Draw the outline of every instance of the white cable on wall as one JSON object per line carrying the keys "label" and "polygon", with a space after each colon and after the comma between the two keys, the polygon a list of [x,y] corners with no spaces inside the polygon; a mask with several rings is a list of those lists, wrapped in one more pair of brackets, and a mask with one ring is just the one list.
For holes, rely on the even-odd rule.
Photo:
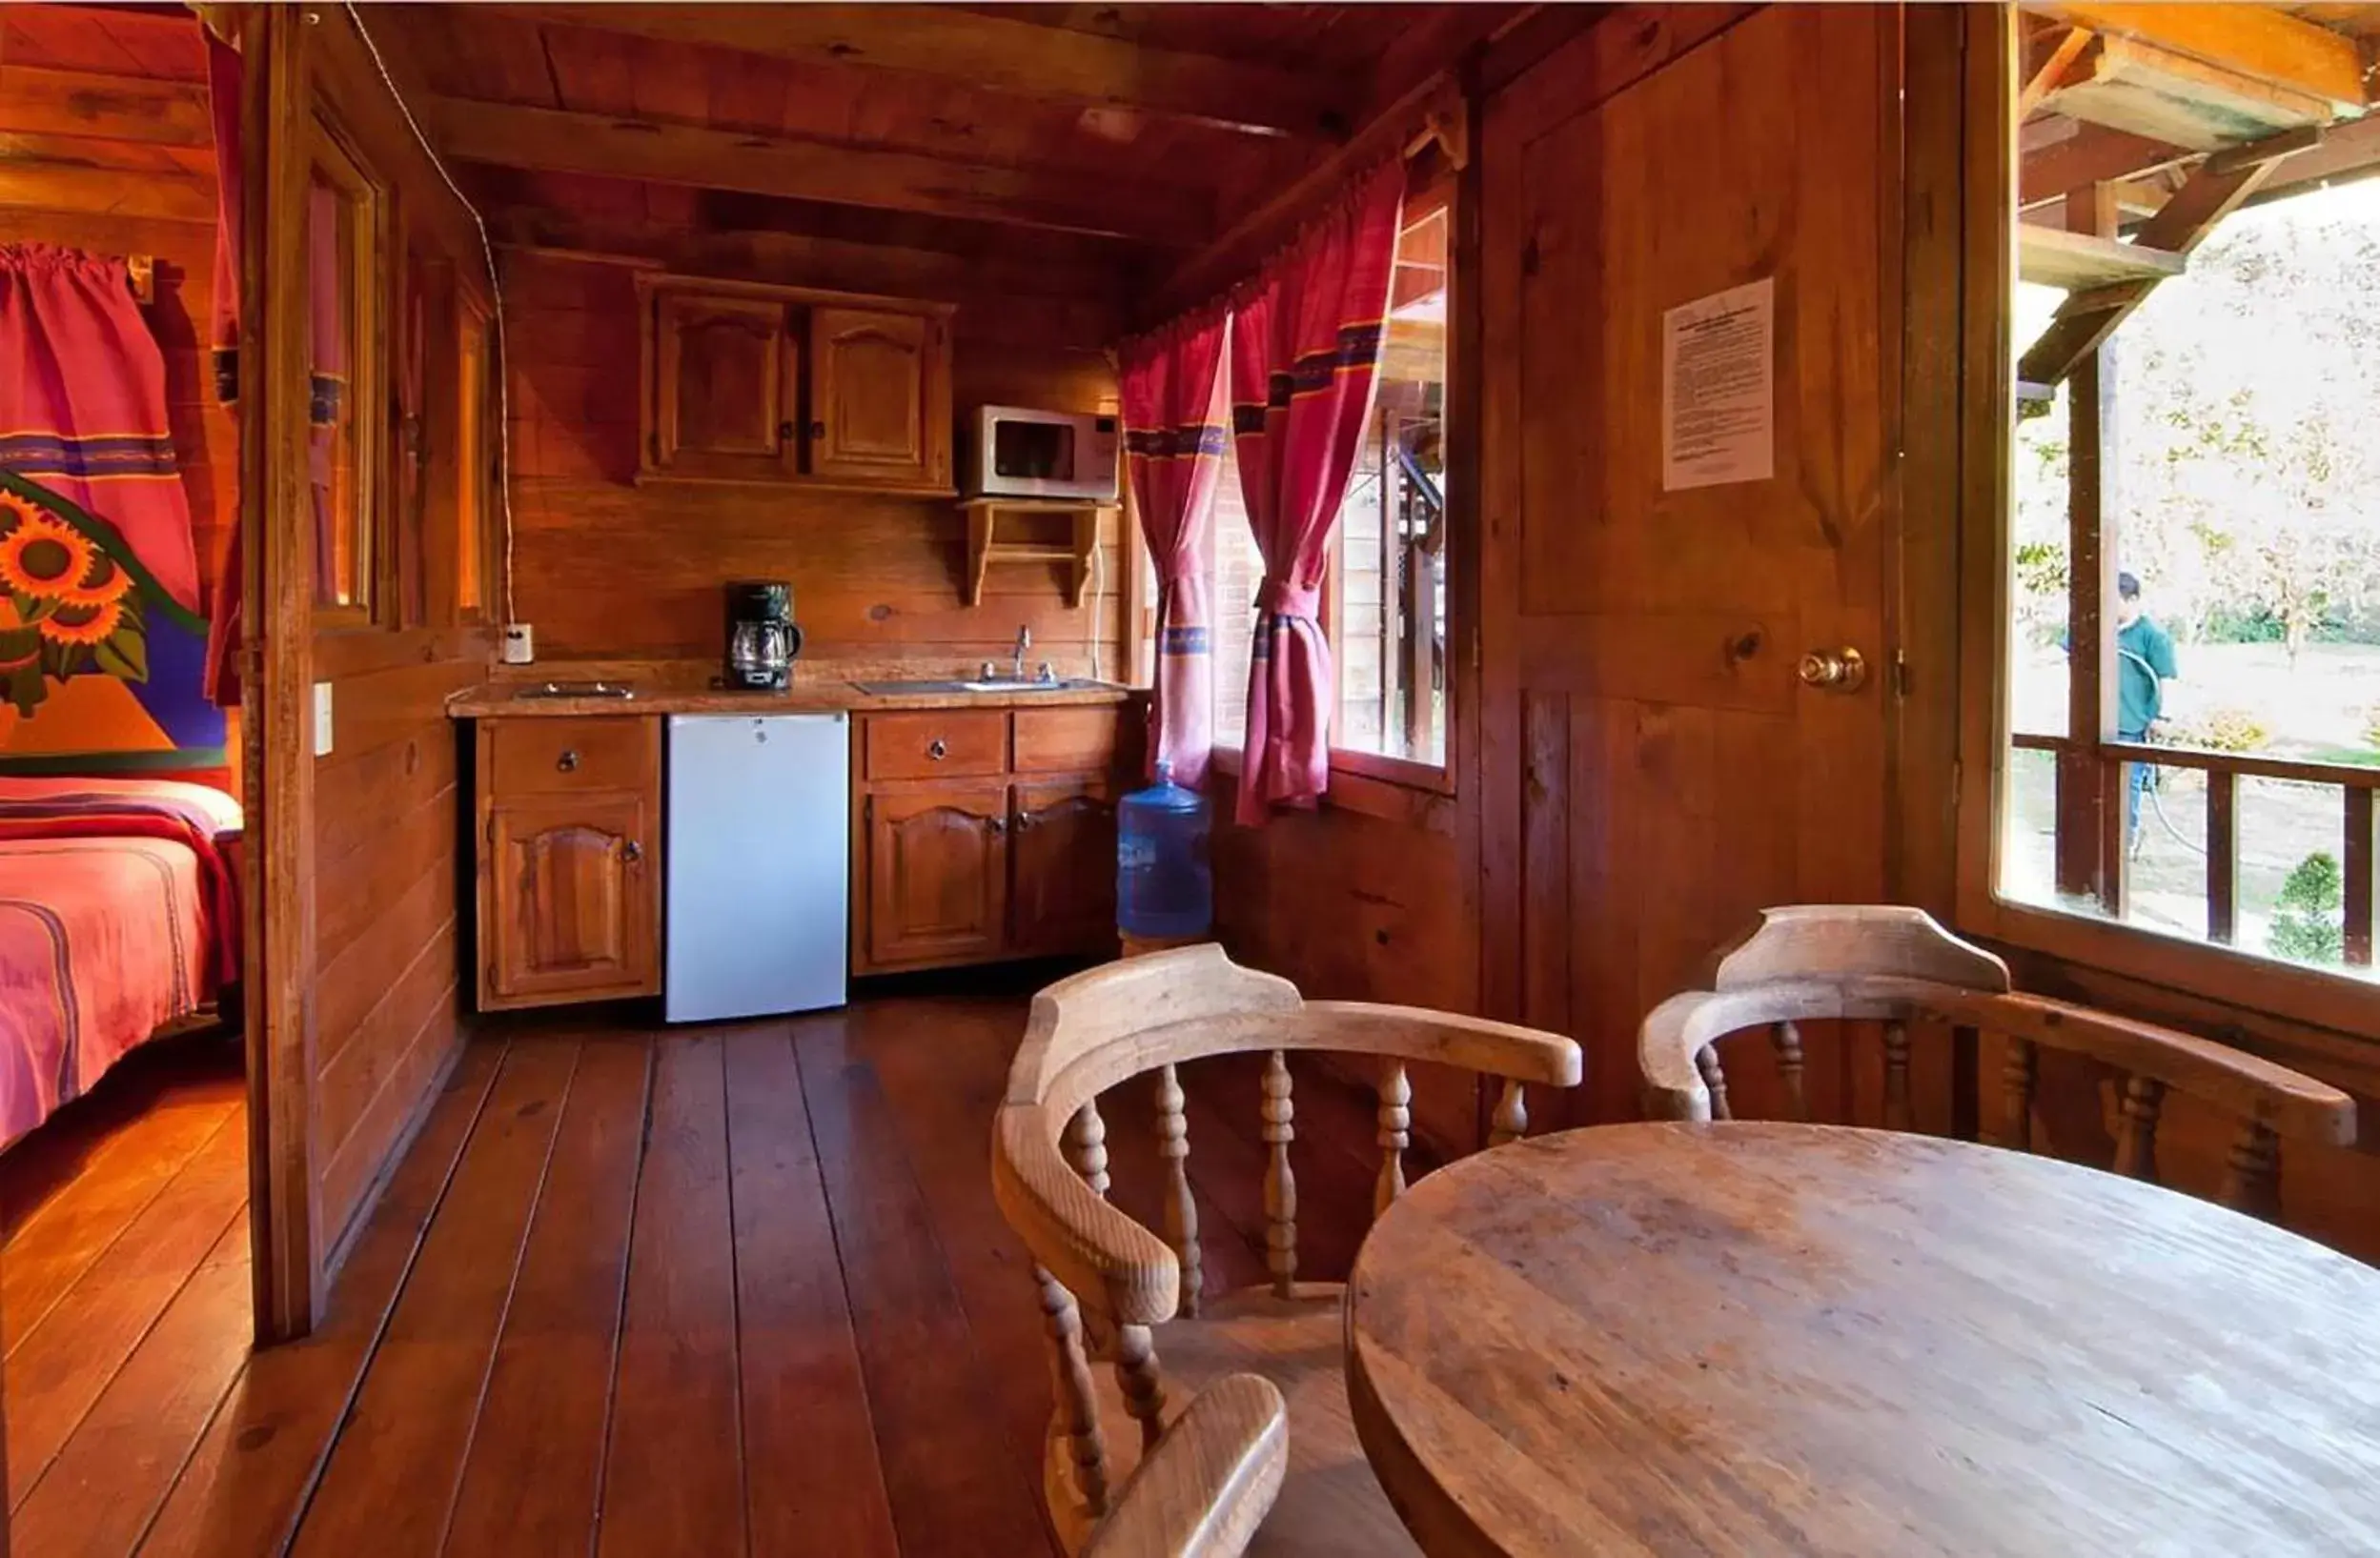
{"label": "white cable on wall", "polygon": [[499,517],[501,536],[501,625],[513,622],[513,552],[514,527],[510,497],[509,362],[502,288],[487,230],[480,212],[458,186],[404,100],[353,0],[343,0],[343,8],[360,36],[375,67],[412,132],[438,176],[470,215],[481,246],[493,304],[493,321],[497,345],[498,405],[498,435]]}

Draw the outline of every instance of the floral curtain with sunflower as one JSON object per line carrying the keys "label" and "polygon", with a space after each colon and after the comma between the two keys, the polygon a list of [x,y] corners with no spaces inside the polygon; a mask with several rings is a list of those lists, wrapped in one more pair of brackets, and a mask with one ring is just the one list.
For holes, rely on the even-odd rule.
{"label": "floral curtain with sunflower", "polygon": [[49,698],[52,684],[89,674],[137,683],[148,679],[150,616],[156,612],[200,633],[198,574],[189,508],[168,419],[164,358],[127,286],[125,261],[41,244],[0,245],[0,698],[25,718]]}

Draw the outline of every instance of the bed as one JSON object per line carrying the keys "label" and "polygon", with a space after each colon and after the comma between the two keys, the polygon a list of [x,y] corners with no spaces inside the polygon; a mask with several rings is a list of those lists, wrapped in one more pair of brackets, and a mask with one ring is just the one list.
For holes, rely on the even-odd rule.
{"label": "bed", "polygon": [[238,976],[240,918],[228,843],[243,826],[239,804],[222,792],[193,783],[130,779],[0,779],[0,1147],[13,1142],[92,1086],[129,1050],[207,1010]]}

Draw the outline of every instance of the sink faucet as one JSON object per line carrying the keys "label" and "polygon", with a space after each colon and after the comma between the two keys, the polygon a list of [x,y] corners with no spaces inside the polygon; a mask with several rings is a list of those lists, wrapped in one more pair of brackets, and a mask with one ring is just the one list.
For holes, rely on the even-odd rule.
{"label": "sink faucet", "polygon": [[1029,626],[1020,625],[1013,652],[1012,668],[1012,679],[1023,680],[1026,676],[1026,658],[1032,642]]}

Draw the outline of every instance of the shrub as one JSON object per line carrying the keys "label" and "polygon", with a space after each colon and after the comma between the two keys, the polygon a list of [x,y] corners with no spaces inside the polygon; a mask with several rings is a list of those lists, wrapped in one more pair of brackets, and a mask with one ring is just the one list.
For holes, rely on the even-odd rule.
{"label": "shrub", "polygon": [[2308,855],[2290,873],[2281,888],[2268,938],[2268,948],[2276,956],[2302,962],[2337,964],[2343,960],[2343,874],[2338,860],[2326,851]]}
{"label": "shrub", "polygon": [[2269,730],[2249,711],[2234,707],[2209,711],[2192,719],[2177,723],[2176,739],[2184,744],[2226,752],[2246,752],[2261,750],[2268,741]]}

